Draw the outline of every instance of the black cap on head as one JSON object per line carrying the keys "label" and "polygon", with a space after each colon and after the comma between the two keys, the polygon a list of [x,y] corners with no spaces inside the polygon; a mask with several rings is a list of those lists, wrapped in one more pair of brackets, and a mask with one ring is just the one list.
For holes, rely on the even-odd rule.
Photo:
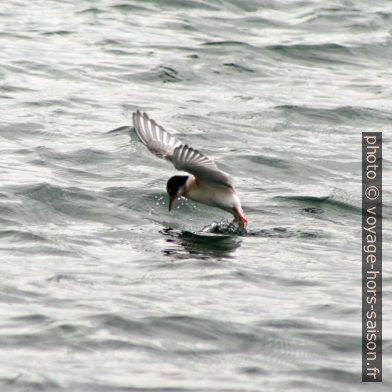
{"label": "black cap on head", "polygon": [[167,183],[167,191],[170,196],[176,196],[178,191],[181,186],[183,186],[188,178],[188,176],[174,176],[170,178]]}

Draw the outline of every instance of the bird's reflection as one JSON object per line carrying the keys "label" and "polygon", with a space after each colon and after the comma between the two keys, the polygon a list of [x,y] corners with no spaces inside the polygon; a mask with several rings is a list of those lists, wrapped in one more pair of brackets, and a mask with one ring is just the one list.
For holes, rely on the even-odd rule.
{"label": "bird's reflection", "polygon": [[241,238],[237,236],[199,232],[195,233],[188,231],[177,231],[170,228],[165,228],[159,231],[164,236],[167,246],[163,251],[164,255],[182,259],[189,258],[189,256],[201,259],[218,258],[232,258],[234,252],[241,244]]}

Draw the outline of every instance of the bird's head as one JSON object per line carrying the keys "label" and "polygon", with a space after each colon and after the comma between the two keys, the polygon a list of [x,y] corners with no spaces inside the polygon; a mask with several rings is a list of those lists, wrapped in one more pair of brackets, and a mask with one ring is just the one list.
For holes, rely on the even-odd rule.
{"label": "bird's head", "polygon": [[168,180],[167,185],[167,192],[169,196],[170,200],[169,201],[169,210],[170,212],[172,208],[176,198],[181,196],[184,194],[185,190],[185,185],[186,181],[188,178],[188,176],[173,176]]}

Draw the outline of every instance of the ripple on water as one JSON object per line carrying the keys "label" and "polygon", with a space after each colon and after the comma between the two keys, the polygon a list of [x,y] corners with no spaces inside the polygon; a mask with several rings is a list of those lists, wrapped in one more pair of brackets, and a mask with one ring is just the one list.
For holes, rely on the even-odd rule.
{"label": "ripple on water", "polygon": [[[125,223],[129,221],[125,209],[113,208],[112,201],[105,198],[94,190],[89,190],[76,187],[69,187],[46,183],[41,183],[24,186],[19,186],[15,189],[15,193],[22,202],[22,208],[18,207],[13,209],[12,214],[24,221],[47,222],[61,222],[66,217],[79,221],[92,222],[110,222]],[[105,202],[101,203],[104,198]]]}
{"label": "ripple on water", "polygon": [[232,257],[232,253],[241,245],[241,238],[232,234],[228,234],[203,232],[179,231],[169,228],[161,230],[167,244],[163,251],[163,255],[181,259],[185,259],[190,256],[195,258],[204,259],[210,259],[211,257],[224,258],[228,258]]}
{"label": "ripple on water", "polygon": [[137,74],[131,74],[128,76],[132,79],[138,79],[139,81],[167,83],[177,83],[184,82],[189,79],[182,75],[181,75],[179,71],[172,67],[162,65],[148,71],[144,71]]}
{"label": "ripple on water", "polygon": [[363,107],[347,106],[332,108],[317,108],[308,106],[288,105],[280,105],[275,108],[284,113],[290,119],[300,122],[304,119],[307,119],[318,124],[322,123],[333,124],[337,123],[344,124],[348,124],[352,125],[353,121],[362,123],[365,122],[371,122],[375,121],[390,122],[392,119],[392,113],[385,110],[379,110]]}
{"label": "ripple on water", "polygon": [[142,348],[162,353],[169,353],[187,355],[197,355],[244,352],[260,353],[267,352],[274,360],[289,363],[295,357],[301,356],[306,357],[310,355],[302,338],[298,338],[296,343],[289,342],[289,339],[283,338],[268,328],[245,325],[240,323],[226,322],[209,318],[192,317],[187,315],[176,315],[160,317],[147,317],[136,320],[113,314],[104,314],[90,317],[96,328],[105,328],[109,332],[122,337],[126,342],[138,345]]}
{"label": "ripple on water", "polygon": [[35,150],[43,160],[47,161],[60,161],[68,164],[72,164],[80,166],[81,165],[95,165],[95,167],[100,164],[112,161],[112,155],[102,150],[91,148],[85,148],[79,149],[69,152],[63,152],[45,147],[39,146]]}
{"label": "ripple on water", "polygon": [[[267,49],[272,52],[280,54],[295,59],[303,61],[307,61],[312,63],[319,62],[323,64],[329,63],[340,63],[344,61],[348,61],[352,56],[349,47],[337,44],[310,44],[306,45],[302,44],[280,45],[276,45],[268,46]],[[353,60],[350,61],[355,64]]]}
{"label": "ripple on water", "polygon": [[[333,196],[324,196],[320,197],[312,196],[305,196],[299,195],[297,196],[276,196],[275,199],[280,200],[285,200],[293,202],[297,202],[310,206],[307,208],[310,208],[308,212],[313,213],[320,212],[320,209],[325,208],[336,208],[355,213],[359,213],[363,210],[360,207],[345,201],[340,200]],[[315,207],[315,209],[311,208]]]}

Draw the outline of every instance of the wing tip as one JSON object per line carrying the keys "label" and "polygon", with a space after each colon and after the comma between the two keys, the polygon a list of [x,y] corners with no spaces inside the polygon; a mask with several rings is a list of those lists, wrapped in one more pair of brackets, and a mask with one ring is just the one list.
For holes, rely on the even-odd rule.
{"label": "wing tip", "polygon": [[148,115],[144,112],[141,112],[140,109],[138,109],[132,113],[134,115],[132,116],[139,117],[143,117],[143,115]]}
{"label": "wing tip", "polygon": [[138,120],[143,119],[149,122],[154,122],[154,120],[150,119],[149,115],[145,112],[143,112],[138,109],[132,114],[133,118],[133,119]]}
{"label": "wing tip", "polygon": [[138,108],[136,111],[132,113],[132,117],[134,126],[135,126],[136,128],[138,119],[140,116],[140,111]]}

